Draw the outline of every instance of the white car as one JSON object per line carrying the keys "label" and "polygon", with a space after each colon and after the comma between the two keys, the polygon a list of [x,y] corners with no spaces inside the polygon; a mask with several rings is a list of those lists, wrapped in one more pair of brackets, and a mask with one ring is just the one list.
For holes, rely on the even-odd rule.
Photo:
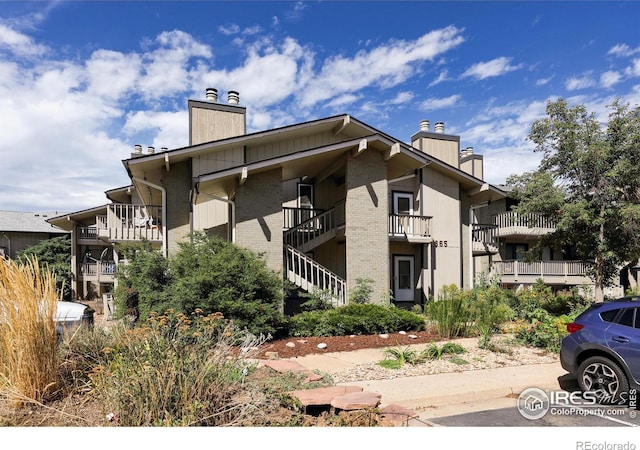
{"label": "white car", "polygon": [[65,301],[59,301],[57,305],[57,309],[53,319],[56,323],[56,331],[58,335],[62,335],[66,331],[72,330],[77,328],[81,325],[92,326],[94,322],[94,311],[88,306],[82,303]]}

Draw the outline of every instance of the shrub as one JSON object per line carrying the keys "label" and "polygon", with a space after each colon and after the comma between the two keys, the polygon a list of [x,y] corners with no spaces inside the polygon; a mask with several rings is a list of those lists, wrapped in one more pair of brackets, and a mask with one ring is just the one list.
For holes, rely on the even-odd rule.
{"label": "shrub", "polygon": [[221,312],[227,318],[234,321],[238,328],[245,328],[255,335],[263,334],[284,335],[286,322],[282,310],[283,281],[279,275],[268,269],[262,256],[216,237],[195,233],[190,242],[180,243],[178,252],[166,259],[150,249],[138,249],[129,255],[129,263],[118,272],[118,278],[121,285],[116,293],[119,309],[137,308],[143,321],[153,312],[160,313],[170,308],[188,314],[200,308],[206,314]]}
{"label": "shrub", "polygon": [[308,298],[300,306],[303,311],[326,310],[333,308],[333,297],[331,291],[327,289],[323,290],[315,290],[309,293],[302,294],[302,298]]}
{"label": "shrub", "polygon": [[424,330],[425,323],[423,317],[412,312],[398,308],[372,304],[358,304],[354,303],[328,310],[304,312],[292,317],[290,323],[290,336],[338,336],[354,334],[359,335],[369,334],[390,333],[402,330],[411,331],[419,331]]}
{"label": "shrub", "polygon": [[373,280],[369,278],[357,278],[355,288],[351,292],[349,296],[349,303],[364,304],[368,303],[370,299],[373,289],[371,285],[373,282]]}
{"label": "shrub", "polygon": [[455,285],[443,286],[438,296],[438,300],[431,302],[427,305],[427,316],[436,321],[437,325],[438,333],[444,337],[451,338],[466,335],[470,316],[470,309],[467,295]]}

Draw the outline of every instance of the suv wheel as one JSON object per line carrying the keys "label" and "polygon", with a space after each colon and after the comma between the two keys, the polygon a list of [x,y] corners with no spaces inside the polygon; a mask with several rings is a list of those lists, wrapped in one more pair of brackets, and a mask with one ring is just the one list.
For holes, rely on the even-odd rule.
{"label": "suv wheel", "polygon": [[625,375],[619,366],[606,357],[598,356],[592,356],[581,363],[578,369],[577,380],[580,387],[583,392],[594,392],[597,398],[600,403],[612,403],[624,400],[623,394],[628,393],[629,387],[628,381]]}

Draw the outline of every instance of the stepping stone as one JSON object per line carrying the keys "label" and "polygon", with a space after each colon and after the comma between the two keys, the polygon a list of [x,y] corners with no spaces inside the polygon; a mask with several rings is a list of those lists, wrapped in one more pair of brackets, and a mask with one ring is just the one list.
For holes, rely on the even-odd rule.
{"label": "stepping stone", "polygon": [[268,360],[264,362],[264,365],[273,369],[281,373],[292,372],[307,372],[308,369],[295,361],[287,360]]}
{"label": "stepping stone", "polygon": [[349,411],[376,407],[380,404],[381,398],[381,394],[365,391],[360,392],[355,392],[340,396],[333,399],[330,404],[333,408]]}
{"label": "stepping stone", "polygon": [[396,404],[391,404],[381,409],[382,414],[381,417],[382,421],[385,426],[407,426],[411,419],[415,419],[419,417],[418,413],[412,410]]}
{"label": "stepping stone", "polygon": [[303,406],[314,406],[331,405],[332,400],[337,397],[346,395],[351,393],[360,392],[364,389],[357,386],[329,386],[320,388],[304,390],[297,390],[292,392],[291,395],[299,400]]}

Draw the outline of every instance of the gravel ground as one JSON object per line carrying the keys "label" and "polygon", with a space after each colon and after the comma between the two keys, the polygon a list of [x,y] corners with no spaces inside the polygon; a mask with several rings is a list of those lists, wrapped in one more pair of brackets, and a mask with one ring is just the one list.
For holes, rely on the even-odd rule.
{"label": "gravel ground", "polygon": [[[478,348],[476,338],[453,340],[465,348],[465,352],[455,356],[445,355],[440,360],[431,360],[418,364],[405,364],[398,369],[390,369],[380,366],[378,361],[371,361],[331,375],[336,383],[387,379],[444,373],[458,372],[514,366],[554,363],[558,361],[558,355],[537,348],[515,345],[510,337],[493,338],[498,351],[487,350]],[[425,345],[411,346],[419,352]],[[442,341],[437,344],[442,345],[446,341]]]}

